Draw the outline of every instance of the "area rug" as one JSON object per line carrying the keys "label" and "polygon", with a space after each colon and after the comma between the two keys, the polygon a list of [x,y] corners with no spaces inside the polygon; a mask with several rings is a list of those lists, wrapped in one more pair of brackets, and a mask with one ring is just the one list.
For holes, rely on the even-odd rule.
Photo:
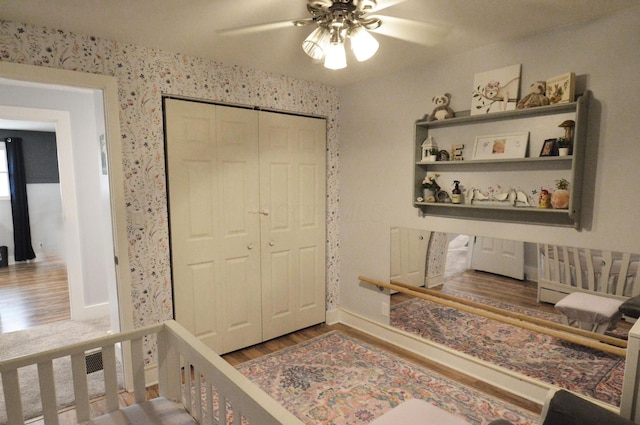
{"label": "area rug", "polygon": [[425,300],[417,298],[392,307],[390,317],[390,325],[523,375],[582,394],[587,395],[615,406],[619,406],[621,396],[625,362],[625,358],[567,342],[551,336],[540,334],[530,330],[473,314]]}
{"label": "area rug", "polygon": [[[550,312],[537,310],[516,305],[469,293],[449,288],[445,285],[441,292],[445,294],[468,300],[482,304],[537,318],[556,323],[563,323],[562,317],[560,313]],[[623,339],[627,339],[629,330],[630,329],[618,326],[606,332],[607,335]]]}
{"label": "area rug", "polygon": [[[0,361],[31,354],[69,344],[81,342],[106,335],[109,328],[108,318],[86,321],[67,321],[38,326],[22,331],[18,331],[0,335]],[[41,416],[42,411],[36,365],[19,369],[19,378],[22,394],[23,410],[25,420]],[[61,358],[53,362],[56,379],[56,394],[59,408],[70,406],[73,402],[74,398],[70,358]],[[101,370],[88,374],[88,387],[91,398],[99,397],[104,394],[104,375]],[[0,424],[6,424],[7,420],[3,389],[0,385]],[[122,385],[121,367],[119,367],[119,381]]]}
{"label": "area rug", "polygon": [[538,416],[520,408],[464,386],[452,380],[336,331],[326,334],[297,345],[239,365],[238,369],[271,396],[306,424],[367,424],[404,401],[415,398],[422,399],[451,413],[462,417],[471,424],[486,424],[495,419],[506,419],[515,424],[537,424]]}

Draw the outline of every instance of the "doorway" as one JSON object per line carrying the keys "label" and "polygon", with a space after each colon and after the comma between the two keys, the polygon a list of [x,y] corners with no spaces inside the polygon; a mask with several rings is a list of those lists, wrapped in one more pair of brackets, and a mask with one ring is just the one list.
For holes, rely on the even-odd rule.
{"label": "doorway", "polygon": [[[107,315],[110,319],[112,331],[132,329],[131,314],[129,263],[126,251],[127,239],[122,176],[122,155],[119,140],[117,81],[112,77],[9,63],[0,63],[0,90],[3,94],[0,109],[0,119],[22,121],[53,123],[55,127],[61,184],[61,195],[65,219],[65,239],[64,248],[69,278],[72,320],[90,319]],[[104,272],[108,276],[99,291],[94,283],[97,273]],[[103,246],[101,250],[94,244],[86,244],[92,240]],[[85,125],[93,119],[92,126]]]}

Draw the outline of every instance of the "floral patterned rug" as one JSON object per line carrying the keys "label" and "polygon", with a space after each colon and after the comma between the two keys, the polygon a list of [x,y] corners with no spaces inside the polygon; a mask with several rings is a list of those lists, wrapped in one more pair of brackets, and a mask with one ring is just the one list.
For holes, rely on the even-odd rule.
{"label": "floral patterned rug", "polygon": [[[447,288],[445,283],[442,293],[465,299],[487,305],[538,318],[557,323],[562,323],[562,317],[560,313],[555,313],[537,310],[499,301],[489,298],[471,294],[461,291],[449,288]],[[623,339],[627,339],[629,329],[618,326],[607,331],[607,335]]]}
{"label": "floral patterned rug", "polygon": [[326,334],[297,345],[239,365],[238,369],[306,424],[367,424],[404,401],[413,398],[423,399],[449,412],[464,418],[471,424],[487,424],[493,420],[501,418],[517,424],[537,424],[538,416],[520,408],[464,386],[456,382],[336,331]]}
{"label": "floral patterned rug", "polygon": [[619,407],[624,373],[625,358],[567,342],[549,336],[421,299],[417,298],[392,307],[390,317],[391,325],[488,362],[499,365],[509,370],[582,394],[587,395],[615,406]]}

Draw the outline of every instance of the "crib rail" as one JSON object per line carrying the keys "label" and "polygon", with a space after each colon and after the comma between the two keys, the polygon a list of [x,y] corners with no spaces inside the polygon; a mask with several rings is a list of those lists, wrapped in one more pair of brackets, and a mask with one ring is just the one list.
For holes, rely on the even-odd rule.
{"label": "crib rail", "polygon": [[640,255],[599,250],[595,250],[547,244],[538,244],[538,295],[539,301],[556,302],[565,295],[572,292],[583,292],[606,296],[623,300],[640,294]]}
{"label": "crib rail", "polygon": [[143,338],[155,336],[158,344],[158,383],[160,396],[184,405],[185,409],[200,423],[208,425],[240,423],[241,418],[247,419],[250,424],[281,424],[302,425],[300,421],[229,364],[174,321],[163,323],[37,353],[0,362],[0,370],[9,425],[24,424],[21,391],[18,371],[26,366],[37,365],[44,425],[59,425],[54,379],[53,360],[70,357],[75,398],[74,406],[79,424],[90,419],[90,403],[87,386],[86,353],[100,348],[103,356],[106,412],[112,412],[119,409],[116,351],[121,343],[128,348],[122,351],[128,356],[133,372],[133,390],[136,403],[146,400],[146,387],[156,382],[145,382],[145,363],[143,353]]}

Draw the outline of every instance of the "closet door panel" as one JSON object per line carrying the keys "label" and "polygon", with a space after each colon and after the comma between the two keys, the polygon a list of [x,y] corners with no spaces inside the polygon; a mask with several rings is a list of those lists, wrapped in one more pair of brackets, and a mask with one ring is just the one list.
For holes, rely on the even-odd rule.
{"label": "closet door panel", "polygon": [[174,313],[176,320],[210,347],[220,349],[222,342],[220,261],[217,253],[219,231],[215,221],[218,180],[216,169],[216,146],[215,107],[197,103],[169,100],[166,103],[166,145],[169,198],[170,240],[171,247],[173,292],[175,309]]}
{"label": "closet door panel", "polygon": [[216,117],[219,183],[218,218],[221,228],[221,234],[219,247],[221,259],[225,264],[224,273],[221,277],[223,290],[223,346],[220,352],[228,352],[257,343],[262,341],[261,309],[260,256],[259,206],[258,115],[257,111],[239,108],[218,106]]}
{"label": "closet door panel", "polygon": [[261,317],[258,197],[259,193],[257,111],[176,100],[166,100],[167,155],[173,284],[176,320],[220,354],[262,341]]}
{"label": "closet door panel", "polygon": [[[325,121],[316,119],[261,112],[260,117],[260,136],[261,208],[270,210],[270,215],[261,217],[263,305],[263,335],[266,340],[325,320],[325,168],[325,152],[326,140]],[[277,264],[275,253],[285,253],[289,261],[286,268],[283,264]]]}

